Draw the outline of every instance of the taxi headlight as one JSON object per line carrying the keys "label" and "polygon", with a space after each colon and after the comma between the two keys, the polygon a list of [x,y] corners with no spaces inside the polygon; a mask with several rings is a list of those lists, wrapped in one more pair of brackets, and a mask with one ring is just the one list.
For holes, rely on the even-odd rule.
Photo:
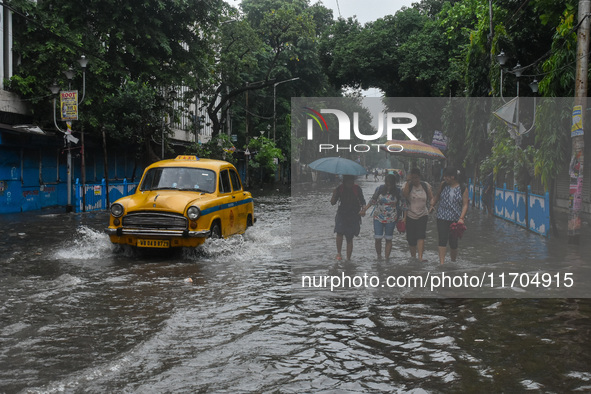
{"label": "taxi headlight", "polygon": [[124,211],[124,209],[122,205],[118,203],[115,203],[111,205],[110,211],[112,216],[115,217],[119,217],[123,215]]}
{"label": "taxi headlight", "polygon": [[189,207],[187,211],[187,215],[190,220],[196,220],[200,217],[201,213],[200,209],[198,207],[192,206],[190,207]]}

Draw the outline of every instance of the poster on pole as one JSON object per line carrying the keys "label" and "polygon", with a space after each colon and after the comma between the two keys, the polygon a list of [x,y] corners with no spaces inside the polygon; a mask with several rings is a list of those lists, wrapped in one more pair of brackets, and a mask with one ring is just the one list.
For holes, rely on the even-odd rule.
{"label": "poster on pole", "polygon": [[571,137],[579,136],[584,134],[582,116],[582,105],[578,105],[573,107],[572,120],[571,133]]}
{"label": "poster on pole", "polygon": [[62,121],[71,120],[78,120],[78,93],[77,89],[72,91],[60,91],[60,105],[61,119]]}
{"label": "poster on pole", "polygon": [[435,129],[433,138],[432,143],[431,145],[441,150],[442,151],[446,150],[447,146],[447,137],[440,131]]}

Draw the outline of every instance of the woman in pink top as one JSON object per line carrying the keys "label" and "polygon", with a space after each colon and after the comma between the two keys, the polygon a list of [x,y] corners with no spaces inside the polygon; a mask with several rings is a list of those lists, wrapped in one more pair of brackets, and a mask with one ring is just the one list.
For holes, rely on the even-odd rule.
{"label": "woman in pink top", "polygon": [[431,187],[428,183],[421,181],[421,175],[419,169],[412,168],[403,189],[403,195],[406,199],[408,205],[405,216],[406,226],[406,235],[410,250],[411,257],[416,258],[418,253],[418,259],[423,261],[424,244],[426,236],[426,229],[429,212],[429,207],[432,202],[433,198]]}

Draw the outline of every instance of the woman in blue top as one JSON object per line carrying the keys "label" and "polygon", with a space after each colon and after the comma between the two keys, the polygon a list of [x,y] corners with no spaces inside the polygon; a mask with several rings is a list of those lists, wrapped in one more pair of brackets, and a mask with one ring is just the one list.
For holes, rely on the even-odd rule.
{"label": "woman in blue top", "polygon": [[388,262],[391,251],[393,235],[396,223],[400,217],[400,206],[401,193],[397,185],[397,176],[393,174],[387,174],[385,180],[385,184],[378,187],[375,192],[369,203],[361,210],[360,215],[364,216],[367,210],[370,206],[375,205],[375,209],[373,215],[374,221],[375,247],[379,261],[382,255],[382,238],[386,239],[385,246],[385,257]]}
{"label": "woman in blue top", "polygon": [[439,203],[437,210],[437,224],[439,239],[439,256],[440,264],[443,264],[446,256],[448,241],[450,246],[450,252],[451,262],[456,261],[458,250],[458,238],[450,234],[450,225],[455,222],[463,224],[468,209],[469,201],[469,192],[467,188],[459,182],[460,171],[456,169],[447,167],[443,173],[443,181],[431,208],[432,211],[435,205]]}

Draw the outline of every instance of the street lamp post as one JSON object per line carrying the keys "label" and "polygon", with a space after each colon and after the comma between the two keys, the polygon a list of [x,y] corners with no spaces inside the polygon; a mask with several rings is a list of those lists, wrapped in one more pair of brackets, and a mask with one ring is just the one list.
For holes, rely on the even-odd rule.
{"label": "street lamp post", "polygon": [[[65,131],[60,128],[57,123],[56,112],[56,95],[60,93],[61,88],[60,88],[55,81],[49,88],[54,97],[53,98],[53,115],[54,125],[57,130],[63,133],[66,141],[67,159],[67,201],[66,212],[72,212],[73,208],[72,203],[72,170],[71,143],[77,143],[78,139],[71,135],[71,124],[69,120],[67,123],[68,127]],[[83,77],[83,90],[81,99],[76,102],[76,120],[77,118],[78,109],[85,97],[85,73],[88,62],[88,60],[83,54],[78,62],[82,69]],[[75,75],[75,70],[70,66],[68,70],[64,71],[64,74],[68,80],[68,87],[71,88],[71,82]],[[63,110],[61,114],[63,119]]]}
{"label": "street lamp post", "polygon": [[281,84],[284,83],[297,80],[300,78],[296,77],[291,79],[281,81],[274,83],[273,88],[273,140],[275,143],[276,139],[276,87]]}
{"label": "street lamp post", "polygon": [[[523,72],[527,67],[522,67],[518,61],[516,65],[509,73],[514,74],[517,79],[516,87],[515,110],[515,120],[516,130],[517,130],[515,138],[518,144],[521,138],[520,127],[520,111],[519,107],[520,87],[520,79]],[[509,57],[502,50],[497,57],[498,62],[501,67],[500,74],[500,96],[504,103],[508,103],[503,96],[503,79],[504,67]],[[532,126],[527,130],[522,133],[525,134],[532,130],[535,124],[536,106],[536,94],[538,90],[538,83],[536,79],[529,85],[534,93],[534,100],[533,119]]]}

